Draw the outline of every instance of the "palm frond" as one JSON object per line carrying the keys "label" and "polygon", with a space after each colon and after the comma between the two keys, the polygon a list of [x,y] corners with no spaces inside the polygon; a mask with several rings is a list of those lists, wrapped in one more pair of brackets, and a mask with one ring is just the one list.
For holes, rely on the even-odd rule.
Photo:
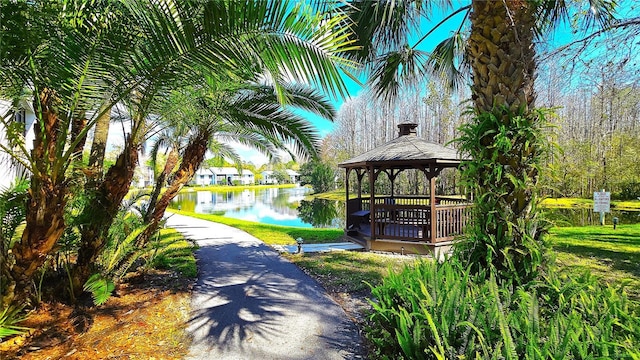
{"label": "palm frond", "polygon": [[577,1],[557,0],[559,1],[548,1],[532,2],[535,6],[534,10],[538,21],[538,26],[536,30],[537,35],[540,36],[550,30],[554,29],[560,24],[564,22],[570,22],[572,14],[577,14],[585,19],[582,22],[586,31],[595,27],[605,28],[609,27],[616,18],[617,1],[613,0],[599,0]]}
{"label": "palm frond", "polygon": [[426,66],[428,57],[426,53],[412,48],[407,45],[398,50],[387,52],[375,61],[370,77],[370,82],[375,95],[390,100],[397,96],[400,88],[407,83],[414,83],[422,79],[426,75]]}
{"label": "palm frond", "polygon": [[[219,158],[229,160],[235,165],[239,172],[241,171],[242,159],[238,153],[229,144],[221,142],[216,139],[211,139],[209,146],[209,150],[213,155],[214,158]],[[237,139],[232,136],[226,140],[230,140],[234,141]]]}
{"label": "palm frond", "polygon": [[461,33],[455,33],[451,36],[438,44],[429,56],[427,68],[435,75],[444,80],[451,88],[456,89],[463,85],[463,80],[468,73],[468,64],[465,57],[465,40]]}

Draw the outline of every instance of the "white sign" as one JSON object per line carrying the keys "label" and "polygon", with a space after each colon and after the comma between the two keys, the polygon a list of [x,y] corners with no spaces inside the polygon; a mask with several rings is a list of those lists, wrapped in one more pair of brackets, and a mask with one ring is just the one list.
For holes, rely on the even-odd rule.
{"label": "white sign", "polygon": [[593,211],[596,212],[602,213],[606,213],[610,212],[610,192],[594,192],[594,206]]}

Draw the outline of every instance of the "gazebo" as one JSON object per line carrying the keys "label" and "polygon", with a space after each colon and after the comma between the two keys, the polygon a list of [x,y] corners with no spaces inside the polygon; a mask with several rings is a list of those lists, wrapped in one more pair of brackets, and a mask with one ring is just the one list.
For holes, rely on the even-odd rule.
{"label": "gazebo", "polygon": [[[436,195],[436,179],[444,168],[457,168],[463,160],[455,149],[436,144],[417,137],[415,123],[398,124],[399,136],[395,139],[338,165],[346,170],[346,235],[352,241],[363,244],[368,250],[376,250],[423,254],[437,251],[441,253],[449,250],[455,236],[462,234],[470,216],[471,202],[463,196]],[[412,195],[396,195],[394,183],[399,173],[408,169],[416,169],[424,173],[430,189],[428,196]],[[375,190],[376,181],[381,173],[385,173],[390,181],[391,195],[376,195]],[[357,179],[357,197],[350,198],[349,177],[354,171]],[[363,177],[368,175],[370,193],[363,198],[362,191]]]}

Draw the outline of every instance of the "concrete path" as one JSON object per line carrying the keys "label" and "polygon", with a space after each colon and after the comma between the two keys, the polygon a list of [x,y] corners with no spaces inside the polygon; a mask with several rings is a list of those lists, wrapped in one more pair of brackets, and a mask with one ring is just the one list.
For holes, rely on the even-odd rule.
{"label": "concrete path", "polygon": [[[302,244],[302,251],[306,253],[319,252],[344,251],[345,250],[362,250],[365,248],[363,246],[350,242],[342,242],[338,243],[312,244]],[[280,252],[297,253],[298,251],[298,245],[272,245],[273,248]]]}
{"label": "concrete path", "polygon": [[200,248],[196,254],[199,270],[199,277],[193,293],[192,304],[192,315],[187,328],[194,338],[189,357],[193,359],[360,359],[362,351],[360,337],[356,327],[339,305],[329,298],[321,286],[272,249],[254,237],[240,230],[224,225],[179,215],[171,214],[166,225],[177,229],[187,237],[196,240]]}

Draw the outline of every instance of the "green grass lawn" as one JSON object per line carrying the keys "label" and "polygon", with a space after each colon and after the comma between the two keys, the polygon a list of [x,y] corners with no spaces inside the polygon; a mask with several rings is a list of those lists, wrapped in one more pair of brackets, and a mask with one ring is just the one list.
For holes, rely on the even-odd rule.
{"label": "green grass lawn", "polygon": [[197,276],[197,270],[196,261],[193,252],[197,246],[193,243],[186,240],[181,233],[170,228],[160,230],[159,238],[151,243],[158,249],[152,263],[153,267],[160,269],[172,269],[180,273],[185,277],[194,278]]}
{"label": "green grass lawn", "polygon": [[199,214],[192,212],[176,210],[172,209],[171,212],[228,225],[243,230],[268,244],[277,245],[287,245],[296,244],[295,238],[302,238],[307,244],[330,243],[343,241],[344,231],[341,229],[321,229],[309,228],[291,227],[265,224],[229,218],[220,215],[208,214]]}
{"label": "green grass lawn", "polygon": [[[634,225],[621,225],[615,230],[610,226],[568,227],[551,229],[550,241],[557,264],[561,271],[566,273],[579,274],[589,270],[604,282],[616,286],[626,284],[626,290],[630,297],[640,301],[640,224]],[[328,290],[351,293],[359,293],[368,289],[367,282],[376,286],[389,270],[397,271],[405,264],[412,264],[413,259],[362,252],[333,252],[298,255],[286,255],[289,259],[321,282]]]}
{"label": "green grass lawn", "polygon": [[589,270],[605,282],[613,285],[628,284],[626,289],[631,297],[640,300],[640,224],[632,225],[619,225],[615,231],[612,226],[599,226],[552,228],[550,240],[556,257],[557,265],[564,271],[570,273],[580,273]]}
{"label": "green grass lawn", "polygon": [[365,252],[343,251],[333,251],[335,252],[319,253],[291,254],[285,256],[321,283],[329,292],[362,293],[368,293],[369,288],[367,284],[378,285],[384,276],[388,275],[389,270],[400,271],[403,265],[413,263],[416,259],[405,257]]}
{"label": "green grass lawn", "polygon": [[[549,198],[542,201],[542,207],[555,208],[573,208],[577,207],[582,208],[593,208],[593,199],[571,198]],[[620,210],[640,210],[640,201],[636,200],[623,201],[611,200],[611,209]]]}

